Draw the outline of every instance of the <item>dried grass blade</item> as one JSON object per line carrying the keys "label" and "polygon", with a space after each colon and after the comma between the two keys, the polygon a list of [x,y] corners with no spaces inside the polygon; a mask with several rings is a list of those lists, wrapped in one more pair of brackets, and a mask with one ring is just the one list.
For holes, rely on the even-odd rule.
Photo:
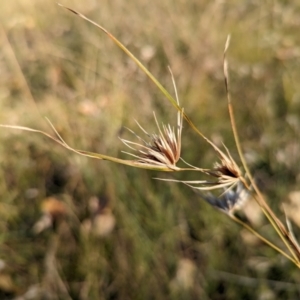
{"label": "dried grass blade", "polygon": [[135,56],[131,53],[125,45],[118,40],[118,39],[102,26],[88,18],[84,15],[74,10],[59,3],[58,4],[58,5],[68,10],[82,18],[100,29],[112,39],[114,43],[128,55],[142,70],[154,83],[167,98],[177,109],[181,111],[181,109],[174,98],[168,92],[153,75]]}
{"label": "dried grass blade", "polygon": [[56,138],[47,133],[43,131],[23,126],[19,126],[11,125],[0,124],[0,127],[19,130],[32,132],[41,134],[47,137],[69,150],[83,156],[97,159],[101,160],[105,160],[125,165],[144,169],[156,170],[158,171],[173,172],[174,170],[169,168],[165,166],[155,166],[150,164],[144,163],[140,163],[135,161],[129,160],[125,160],[97,153],[86,151],[75,149],[70,146],[63,140],[54,127],[50,122],[51,126],[54,131],[58,136],[58,138]]}
{"label": "dried grass blade", "polygon": [[132,59],[139,67],[152,81],[165,96],[177,110],[181,112],[183,116],[194,131],[198,134],[209,143],[212,144],[212,142],[207,138],[204,135],[194,124],[188,116],[184,113],[182,108],[181,108],[177,102],[171,95],[160,83],[154,76],[129,50],[125,45],[121,43],[118,39],[102,26],[88,18],[84,15],[74,10],[59,3],[57,4],[65,9],[66,9],[92,24],[100,29],[106,34],[107,34],[112,41]]}

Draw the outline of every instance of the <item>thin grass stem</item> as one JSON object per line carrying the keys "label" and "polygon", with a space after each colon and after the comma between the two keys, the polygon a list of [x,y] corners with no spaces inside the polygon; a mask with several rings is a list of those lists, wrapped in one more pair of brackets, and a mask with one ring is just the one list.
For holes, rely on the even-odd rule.
{"label": "thin grass stem", "polygon": [[299,267],[300,267],[299,262],[295,259],[294,259],[286,253],[281,249],[272,243],[267,239],[265,238],[252,228],[252,227],[245,223],[241,220],[233,215],[229,215],[231,216],[229,217],[237,223],[241,225],[257,237],[262,241],[275,250],[290,260],[296,265]]}
{"label": "thin grass stem", "polygon": [[[234,112],[231,99],[229,84],[228,64],[226,58],[226,54],[229,46],[230,40],[230,34],[227,38],[225,45],[223,63],[224,61],[224,75],[228,106],[228,108],[231,124],[232,129],[238,153],[245,171],[250,183],[254,190],[257,195],[255,198],[257,202],[260,206],[263,212],[286,246],[295,259],[296,264],[299,268],[299,257],[300,253],[296,254],[294,250],[291,246],[292,241],[287,237],[282,234],[287,231],[284,226],[276,216],[267,204],[262,195],[256,184],[250,171],[244,155],[242,150],[240,141],[235,120]],[[245,187],[249,190],[251,190],[245,179],[244,181]],[[295,250],[299,253],[298,249]]]}

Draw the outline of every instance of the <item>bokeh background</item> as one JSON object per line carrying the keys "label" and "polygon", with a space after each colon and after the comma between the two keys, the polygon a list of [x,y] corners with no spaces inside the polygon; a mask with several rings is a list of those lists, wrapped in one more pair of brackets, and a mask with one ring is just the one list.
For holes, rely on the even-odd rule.
{"label": "bokeh background", "polygon": [[[0,299],[263,299],[300,299],[299,270],[283,257],[248,234],[224,215],[205,203],[189,188],[179,184],[157,181],[152,178],[200,179],[194,174],[165,174],[132,168],[78,156],[39,134],[1,128],[0,133]],[[105,27],[121,40],[149,69],[170,92],[174,92],[168,66],[172,67],[181,103],[195,124],[218,145],[225,143],[234,157],[238,159],[228,116],[222,64],[224,44],[229,32],[232,36],[228,56],[231,82],[231,92],[243,150],[258,183],[271,206],[284,221],[283,202],[294,227],[295,235],[299,237],[300,213],[299,163],[300,91],[300,5],[299,1],[255,0],[243,1],[199,0],[181,1],[66,0],[62,3],[81,12]],[[133,138],[124,127],[128,127],[140,134],[135,119],[150,132],[156,132],[153,110],[161,122],[176,124],[176,111],[158,90],[130,59],[97,28],[56,5],[55,1],[13,0],[1,2],[0,17],[0,123],[27,126],[52,133],[44,118],[48,117],[66,141],[75,148],[126,158],[121,151],[127,150],[118,137]],[[193,165],[210,168],[216,160],[215,153],[184,123],[182,156]],[[241,216],[274,242],[281,246],[272,228],[250,201]]]}

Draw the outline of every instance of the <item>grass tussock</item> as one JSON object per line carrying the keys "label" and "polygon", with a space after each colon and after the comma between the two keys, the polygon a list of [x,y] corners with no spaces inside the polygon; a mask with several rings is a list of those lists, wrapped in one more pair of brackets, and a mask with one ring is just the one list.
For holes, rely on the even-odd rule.
{"label": "grass tussock", "polygon": [[[1,164],[0,241],[0,296],[4,299],[141,299],[251,299],[268,298],[299,299],[299,267],[297,201],[299,194],[299,85],[299,40],[296,2],[283,3],[279,1],[256,3],[197,1],[188,2],[154,1],[96,3],[75,1],[71,6],[99,24],[105,24],[104,35],[96,28],[53,4],[22,0],[6,4],[1,10],[0,111],[1,124],[15,124],[15,130],[1,129],[0,158]],[[232,38],[230,47],[222,61],[225,38],[230,31]],[[125,152],[124,144],[129,146],[132,160]],[[49,127],[43,116],[52,121]],[[50,137],[63,147],[56,146]],[[224,73],[228,94],[224,87]],[[225,213],[220,215],[213,207]],[[143,137],[134,128],[142,131]]]}

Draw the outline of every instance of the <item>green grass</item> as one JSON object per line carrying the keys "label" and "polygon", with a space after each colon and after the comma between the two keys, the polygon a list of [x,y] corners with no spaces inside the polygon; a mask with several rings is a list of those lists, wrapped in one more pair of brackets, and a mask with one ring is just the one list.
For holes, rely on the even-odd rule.
{"label": "green grass", "polygon": [[[120,166],[112,163],[80,157],[39,135],[2,128],[0,132],[0,261],[0,299],[12,299],[32,291],[34,296],[25,299],[156,299],[298,299],[300,291],[296,284],[300,279],[299,271],[291,263],[271,249],[255,240],[252,244],[246,239],[237,225],[205,203],[184,185],[154,181],[153,177],[172,177],[172,175]],[[284,218],[280,203],[288,200],[290,192],[299,190],[299,116],[300,112],[299,59],[299,4],[295,1],[246,1],[150,1],[94,1],[63,3],[83,13],[109,30],[137,56],[173,95],[172,81],[167,66],[172,66],[182,106],[200,130],[217,143],[223,140],[237,158],[227,110],[222,64],[224,44],[228,33],[233,34],[228,54],[231,79],[231,92],[243,149],[255,176],[271,207]],[[48,117],[68,143],[75,148],[126,158],[120,151],[127,150],[117,137],[129,136],[123,125],[138,132],[135,119],[150,132],[155,131],[154,110],[161,121],[176,124],[176,111],[142,72],[99,30],[57,6],[54,2],[17,0],[6,3],[0,10],[0,123],[33,127],[52,133],[44,118]],[[192,164],[203,167],[211,167],[215,160],[213,153],[185,122],[183,133],[183,157]],[[47,197],[57,198],[64,203],[67,213],[52,227],[36,235],[32,229],[42,215],[41,207]],[[113,216],[116,226],[105,236],[97,236],[89,226],[97,213],[92,208],[92,197],[99,198],[101,215]],[[276,242],[272,228],[263,220],[259,231]],[[186,285],[180,274],[185,271],[190,283]],[[183,179],[184,174],[174,174],[175,179]],[[294,225],[295,234],[299,237],[299,229]]]}

